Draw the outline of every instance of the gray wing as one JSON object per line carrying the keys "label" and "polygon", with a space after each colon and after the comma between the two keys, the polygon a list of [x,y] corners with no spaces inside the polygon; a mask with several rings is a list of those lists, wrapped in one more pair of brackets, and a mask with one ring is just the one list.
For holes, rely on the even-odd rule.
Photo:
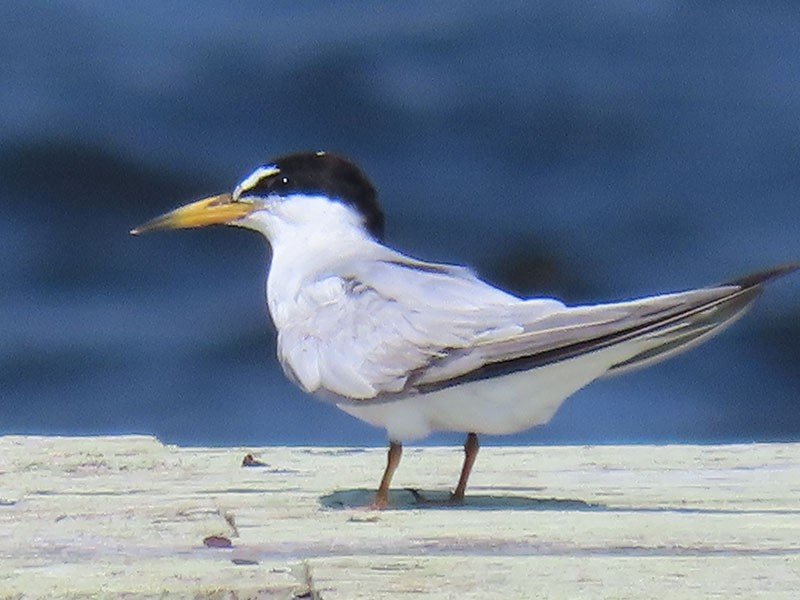
{"label": "gray wing", "polygon": [[[438,367],[435,363],[413,383],[417,391],[424,393],[471,381],[530,369],[579,356],[614,346],[628,349],[627,357],[608,365],[606,375],[619,374],[654,364],[693,347],[721,331],[745,313],[761,293],[766,283],[800,269],[800,262],[788,265],[757,273],[719,286],[619,303],[566,308],[562,311],[547,315],[533,323],[525,333],[484,346],[480,344],[468,350],[469,355],[481,354],[481,367],[450,378],[441,378],[430,374]],[[439,362],[457,361],[464,350],[458,349]]]}
{"label": "gray wing", "polygon": [[609,373],[626,371],[656,362],[699,343],[741,315],[757,297],[766,281],[797,269],[799,265],[762,273],[726,285],[620,303],[570,307],[551,299],[522,300],[489,286],[464,269],[414,261],[398,255],[388,259],[354,263],[305,289],[309,320],[279,331],[279,355],[287,373],[308,391],[337,399],[363,400],[434,391],[473,380],[525,370],[620,344],[630,350],[615,364],[608,364]]}

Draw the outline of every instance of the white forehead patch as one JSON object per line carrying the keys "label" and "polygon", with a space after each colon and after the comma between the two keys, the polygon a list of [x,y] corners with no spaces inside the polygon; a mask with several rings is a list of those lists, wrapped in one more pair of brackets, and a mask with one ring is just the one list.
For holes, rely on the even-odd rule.
{"label": "white forehead patch", "polygon": [[233,192],[233,199],[239,198],[241,194],[255,187],[261,179],[275,175],[279,173],[281,170],[274,165],[268,165],[259,167],[237,185]]}

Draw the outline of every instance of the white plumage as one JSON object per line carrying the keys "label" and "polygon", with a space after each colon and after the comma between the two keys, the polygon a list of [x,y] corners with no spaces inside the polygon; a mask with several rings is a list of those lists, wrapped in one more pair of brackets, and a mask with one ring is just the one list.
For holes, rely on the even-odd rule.
{"label": "white plumage", "polygon": [[391,442],[388,465],[374,504],[386,506],[390,481],[398,462],[403,442],[421,438],[436,430],[468,432],[466,461],[453,499],[461,500],[478,447],[477,434],[509,434],[547,422],[568,396],[599,377],[655,363],[693,346],[721,330],[745,312],[769,280],[800,268],[800,263],[779,268],[724,285],[616,303],[571,307],[550,298],[522,299],[487,284],[465,268],[419,261],[387,248],[379,240],[383,219],[370,183],[352,163],[334,155],[313,153],[289,156],[257,169],[239,184],[232,195],[215,196],[162,216],[134,232],[223,222],[260,231],[272,245],[273,255],[267,282],[267,303],[278,334],[278,358],[287,375],[304,390],[332,403],[353,416],[386,429]]}

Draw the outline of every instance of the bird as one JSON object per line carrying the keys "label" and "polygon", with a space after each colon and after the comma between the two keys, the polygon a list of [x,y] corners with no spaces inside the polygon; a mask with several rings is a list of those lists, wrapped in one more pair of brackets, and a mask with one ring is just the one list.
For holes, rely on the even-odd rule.
{"label": "bird", "polygon": [[303,390],[361,420],[386,430],[389,442],[386,466],[371,507],[388,508],[391,482],[402,457],[403,445],[438,431],[466,433],[461,475],[447,502],[461,504],[479,448],[479,435],[514,434],[548,422],[568,397],[596,379],[652,365],[691,348],[722,331],[746,312],[768,282],[800,269],[800,261],[769,269],[719,285],[616,302],[570,306],[555,298],[523,298],[488,284],[466,267],[418,260],[384,244],[384,217],[374,185],[354,162],[334,152],[310,151],[286,155],[258,166],[230,192],[195,201],[135,227],[130,234],[222,224],[255,230],[264,236],[273,250],[266,281],[266,302],[277,333],[277,356],[286,376]]}

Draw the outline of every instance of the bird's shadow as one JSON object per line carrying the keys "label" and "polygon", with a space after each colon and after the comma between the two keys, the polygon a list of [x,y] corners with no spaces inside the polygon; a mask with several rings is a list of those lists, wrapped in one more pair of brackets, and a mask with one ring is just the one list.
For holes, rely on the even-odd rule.
{"label": "bird's shadow", "polygon": [[[390,491],[387,509],[396,510],[444,509],[494,511],[508,510],[527,511],[560,511],[626,513],[665,513],[719,515],[769,514],[784,515],[800,515],[800,509],[773,509],[734,507],[713,507],[678,504],[643,506],[615,506],[597,502],[588,502],[580,499],[535,497],[514,493],[524,489],[511,490],[509,494],[467,494],[463,502],[455,504],[450,501],[450,493],[440,490],[395,489]],[[348,489],[338,491],[319,497],[321,507],[335,510],[372,508],[376,491],[369,489]],[[539,488],[524,488],[525,491],[537,491]]]}
{"label": "bird's shadow", "polygon": [[[608,510],[607,506],[576,499],[541,498],[511,494],[506,495],[496,494],[468,494],[461,503],[454,504],[450,501],[450,493],[440,490],[395,489],[390,491],[387,510],[452,509],[481,510],[586,511],[599,511]],[[371,507],[375,496],[375,490],[365,489],[346,489],[324,495],[319,498],[321,506],[330,509],[362,509]]]}

